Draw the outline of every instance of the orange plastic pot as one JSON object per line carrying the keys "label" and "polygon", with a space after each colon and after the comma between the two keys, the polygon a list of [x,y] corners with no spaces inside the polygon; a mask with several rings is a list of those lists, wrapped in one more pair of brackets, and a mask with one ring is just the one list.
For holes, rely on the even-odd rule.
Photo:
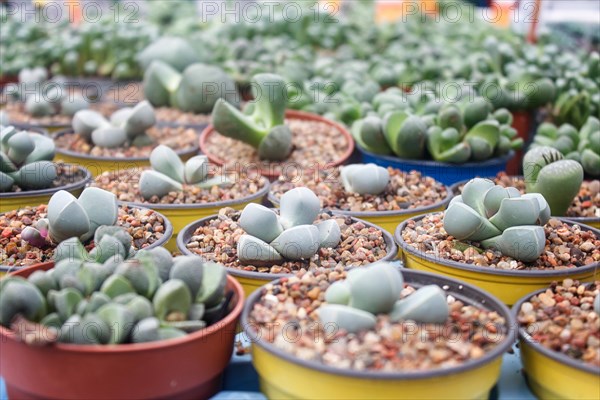
{"label": "orange plastic pot", "polygon": [[[189,334],[181,338],[147,343],[112,345],[77,345],[61,343],[43,347],[36,347],[17,341],[12,331],[0,326],[0,373],[5,381],[9,399],[40,399],[44,398],[67,399],[151,399],[155,398],[184,399],[207,399],[220,390],[222,373],[228,364],[232,355],[237,321],[244,305],[244,295],[241,285],[228,275],[226,288],[234,292],[232,302],[233,308],[225,318],[203,330]],[[53,267],[53,263],[44,263],[23,269],[11,275],[26,277],[38,270],[47,270]]]}
{"label": "orange plastic pot", "polygon": [[[342,156],[337,160],[328,163],[324,163],[318,167],[323,169],[337,167],[345,163],[350,157],[354,150],[354,141],[352,136],[348,130],[342,125],[318,115],[295,110],[287,110],[285,115],[287,119],[292,119],[321,122],[331,126],[339,131],[346,139],[348,143],[348,147]],[[211,153],[208,148],[208,139],[214,134],[218,134],[211,123],[200,135],[199,145],[201,152],[208,157],[211,163],[221,166],[233,160],[226,161]],[[280,174],[275,167],[282,163],[271,163],[265,160],[258,169],[257,172],[273,181],[278,178]],[[232,155],[232,159],[235,160],[235,155]]]}

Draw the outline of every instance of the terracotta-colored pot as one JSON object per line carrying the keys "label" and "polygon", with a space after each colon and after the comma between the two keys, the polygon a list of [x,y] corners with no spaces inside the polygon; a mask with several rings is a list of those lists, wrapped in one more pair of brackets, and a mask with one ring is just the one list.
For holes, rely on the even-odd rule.
{"label": "terracotta-colored pot", "polygon": [[[340,159],[318,166],[322,169],[336,167],[342,165],[349,159],[353,152],[354,148],[354,141],[352,136],[348,130],[342,125],[318,115],[295,110],[287,110],[285,115],[287,119],[295,119],[321,122],[331,126],[338,130],[346,139],[348,143],[348,147]],[[218,134],[211,123],[200,135],[200,151],[207,156],[210,162],[220,166],[224,165],[226,161],[212,154],[208,149],[208,139],[211,135]],[[279,174],[273,167],[259,168],[258,172],[272,181],[278,178]],[[280,163],[271,163],[271,165],[276,165]],[[235,159],[235,155],[232,155],[232,159]]]}
{"label": "terracotta-colored pot", "polygon": [[[14,334],[8,329],[0,326],[0,375],[4,378],[9,398],[14,399],[32,398],[89,399],[125,399],[158,398],[207,399],[220,390],[222,373],[228,364],[232,354],[237,321],[243,308],[244,298],[242,286],[228,275],[226,287],[234,292],[232,302],[233,308],[224,319],[200,331],[175,339],[147,343],[112,345],[77,345],[61,343],[43,347],[34,347],[15,340]],[[11,275],[26,277],[38,270],[47,270],[53,267],[53,263],[44,263],[21,270]]]}
{"label": "terracotta-colored pot", "polygon": [[[529,141],[529,136],[531,132],[533,117],[533,113],[529,111],[512,111],[513,119],[512,127],[517,131],[519,138],[522,138],[526,146]],[[509,160],[506,170],[509,175],[517,175],[521,173],[522,166],[522,162],[524,154],[523,150],[518,150],[513,158]]]}

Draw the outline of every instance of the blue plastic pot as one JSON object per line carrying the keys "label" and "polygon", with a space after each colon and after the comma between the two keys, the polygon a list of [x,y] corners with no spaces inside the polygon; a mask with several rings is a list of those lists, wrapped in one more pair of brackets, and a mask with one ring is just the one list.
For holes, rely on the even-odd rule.
{"label": "blue plastic pot", "polygon": [[391,167],[406,171],[415,170],[421,172],[424,176],[429,176],[447,185],[451,185],[457,182],[468,180],[478,176],[494,176],[501,171],[505,171],[508,161],[515,156],[514,150],[503,156],[480,162],[472,162],[460,164],[445,163],[428,160],[417,160],[403,159],[393,156],[380,155],[369,152],[356,144],[362,156],[362,163],[372,163],[385,167]]}

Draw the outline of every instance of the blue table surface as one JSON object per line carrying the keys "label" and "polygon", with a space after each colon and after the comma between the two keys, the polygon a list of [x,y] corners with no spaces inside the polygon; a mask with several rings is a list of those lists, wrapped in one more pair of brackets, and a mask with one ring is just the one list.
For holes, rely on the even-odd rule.
{"label": "blue table surface", "polygon": [[[265,396],[261,394],[259,390],[258,376],[252,365],[250,355],[239,356],[234,354],[228,367],[225,372],[224,376],[223,391],[216,395],[210,400],[266,400]],[[521,370],[522,366],[520,361],[518,349],[514,347],[514,354],[504,354],[501,375],[497,385],[490,398],[493,400],[510,400],[514,399],[525,400],[532,400],[536,398],[528,388]],[[8,399],[5,389],[4,382],[0,379],[0,400],[6,400]],[[238,338],[243,341],[243,335],[239,335]]]}

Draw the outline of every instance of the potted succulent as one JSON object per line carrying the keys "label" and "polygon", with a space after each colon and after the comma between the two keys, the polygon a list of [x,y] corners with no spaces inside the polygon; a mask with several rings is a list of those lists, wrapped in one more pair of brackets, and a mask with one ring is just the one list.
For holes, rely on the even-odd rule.
{"label": "potted succulent", "polygon": [[499,377],[503,354],[511,347],[515,339],[514,318],[499,300],[478,288],[460,281],[420,271],[397,269],[384,261],[371,266],[335,274],[331,271],[303,271],[294,277],[282,278],[267,285],[249,297],[242,318],[242,325],[252,345],[253,363],[260,377],[261,390],[268,398],[389,399],[446,399],[450,390],[458,398],[486,398]]}
{"label": "potted succulent", "polygon": [[417,170],[446,184],[451,184],[484,173],[493,175],[505,169],[507,161],[514,155],[513,149],[519,149],[523,144],[523,140],[517,137],[517,131],[511,127],[512,117],[506,108],[493,111],[490,104],[481,97],[461,105],[447,104],[425,115],[410,114],[410,109],[398,109],[404,101],[403,95],[399,95],[398,104],[380,99],[381,105],[378,110],[379,115],[370,115],[353,123],[352,132],[362,156],[363,162],[374,163],[385,167],[390,166],[403,170]]}
{"label": "potted succulent", "polygon": [[578,130],[570,124],[565,123],[558,127],[550,123],[544,123],[540,125],[534,138],[531,148],[550,146],[561,152],[564,157],[578,162],[582,165],[586,175],[593,178],[600,178],[600,120],[594,116],[590,116],[582,127]]}
{"label": "potted succulent", "polygon": [[49,202],[35,207],[26,207],[0,214],[0,243],[4,251],[0,254],[0,267],[3,272],[48,261],[53,258],[59,244],[70,238],[78,238],[88,249],[98,245],[94,239],[96,231],[101,225],[124,227],[132,237],[134,249],[146,249],[160,246],[168,241],[172,234],[172,227],[168,220],[158,212],[146,208],[123,205],[119,205],[115,195],[97,188],[85,188],[78,199],[67,191],[58,191],[51,197]]}
{"label": "potted succulent", "polygon": [[[159,59],[155,59],[149,62],[144,74],[143,87],[144,96],[156,109],[157,119],[162,122],[181,125],[192,126],[200,130],[204,129],[210,122],[210,113],[217,99],[223,98],[232,103],[238,105],[240,100],[234,81],[218,66],[196,63],[189,64],[180,72],[169,64]],[[168,41],[181,41],[181,38],[169,38]],[[159,50],[164,53],[164,48]],[[180,59],[180,53],[176,56]],[[145,58],[144,54],[139,55]],[[164,38],[160,40],[168,40]]]}
{"label": "potted succulent", "polygon": [[[2,357],[0,370],[11,398],[29,397],[50,398],[141,398],[162,397],[209,398],[220,390],[222,373],[229,361],[233,350],[236,322],[242,310],[244,296],[240,285],[226,273],[222,265],[204,262],[198,257],[172,257],[167,250],[157,248],[139,252],[134,259],[111,257],[104,262],[69,259],[33,266],[14,273],[3,279],[0,286]],[[90,364],[103,377],[89,373]],[[54,367],[58,363],[69,367],[58,369]],[[64,385],[65,378],[71,383]]]}
{"label": "potted succulent", "polygon": [[598,390],[597,382],[600,375],[600,349],[598,335],[598,322],[600,318],[600,281],[585,283],[570,279],[559,282],[554,282],[547,288],[528,294],[517,302],[512,309],[519,325],[519,345],[521,357],[528,384],[535,395],[540,398],[594,398]]}
{"label": "potted succulent", "polygon": [[109,115],[117,109],[118,105],[112,102],[104,102],[92,101],[92,96],[88,95],[86,88],[70,88],[64,77],[58,77],[48,80],[47,71],[43,68],[26,69],[19,71],[19,83],[6,87],[3,94],[7,100],[4,110],[10,123],[26,128],[41,128],[53,133],[69,127],[74,114],[78,111],[84,109],[92,109],[105,115]]}
{"label": "potted succulent", "polygon": [[209,260],[223,263],[242,285],[248,295],[267,282],[303,269],[342,269],[348,267],[365,265],[381,260],[390,260],[396,257],[397,249],[390,234],[371,224],[348,216],[322,213],[317,196],[307,188],[295,188],[282,195],[280,213],[258,204],[249,204],[241,211],[225,208],[215,215],[191,223],[180,232],[177,238],[177,247],[184,254],[195,254]]}
{"label": "potted succulent", "polygon": [[81,110],[74,115],[72,122],[72,129],[59,132],[55,137],[55,142],[57,146],[57,155],[62,159],[86,166],[96,176],[106,171],[120,171],[133,168],[141,168],[149,165],[149,157],[153,149],[161,143],[172,148],[186,160],[197,153],[197,132],[192,128],[181,126],[168,126],[156,124],[156,117],[154,109],[148,102],[144,101],[131,108],[125,107],[112,114],[109,120],[93,110]]}
{"label": "potted succulent", "polygon": [[200,149],[216,165],[235,164],[245,169],[258,169],[262,175],[274,180],[289,168],[317,171],[343,164],[352,154],[354,143],[350,134],[340,125],[319,116],[292,110],[286,110],[287,99],[286,84],[281,76],[273,74],[258,74],[253,77],[252,88],[254,101],[248,103],[243,112],[223,99],[217,100],[212,112],[212,124],[203,131],[200,138]]}
{"label": "potted succulent", "polygon": [[578,225],[569,220],[550,217],[550,208],[543,196],[538,193],[522,194],[514,187],[505,188],[485,179],[475,178],[465,185],[461,196],[454,197],[445,212],[428,214],[404,222],[397,227],[395,238],[402,251],[402,256],[406,267],[431,271],[461,278],[494,294],[510,306],[526,293],[539,288],[548,286],[552,281],[568,277],[585,281],[597,278],[600,261],[600,231],[585,225]]}
{"label": "potted succulent", "polygon": [[[575,222],[588,225],[600,229],[600,184],[599,180],[583,181],[584,170],[579,163],[571,159],[564,159],[562,154],[555,148],[544,146],[537,146],[528,151],[524,158],[524,165],[525,177],[512,177],[502,173],[491,179],[497,184],[503,186],[514,186],[522,193],[541,193],[548,201],[552,215],[566,217]],[[461,182],[453,185],[454,194],[459,194],[465,182]]]}
{"label": "potted succulent", "polygon": [[[150,155],[151,168],[106,172],[95,178],[93,185],[100,188],[114,193],[120,201],[130,205],[147,207],[157,211],[166,216],[172,224],[175,236],[187,225],[195,220],[216,214],[223,207],[241,209],[250,202],[261,202],[270,188],[268,180],[262,177],[254,178],[250,176],[225,176],[215,173],[216,169],[211,167],[206,156],[195,156],[185,162],[181,160],[174,150],[160,144]],[[175,240],[171,240],[168,245],[169,250],[176,250]]]}
{"label": "potted succulent", "polygon": [[368,221],[383,228],[393,234],[398,223],[425,212],[444,210],[453,195],[450,189],[432,178],[422,176],[418,171],[412,171],[407,173],[391,167],[385,168],[371,164],[354,164],[345,166],[331,173],[299,174],[295,176],[282,176],[272,184],[268,199],[278,208],[281,196],[290,189],[301,186],[307,187],[317,194],[323,208],[341,215],[347,215]]}
{"label": "potted succulent", "polygon": [[52,162],[55,155],[55,146],[52,139],[38,133],[19,130],[12,126],[6,127],[0,126],[0,213],[27,206],[33,206],[47,202],[52,195],[61,190],[65,190],[77,196],[91,179],[91,173],[81,166]]}

